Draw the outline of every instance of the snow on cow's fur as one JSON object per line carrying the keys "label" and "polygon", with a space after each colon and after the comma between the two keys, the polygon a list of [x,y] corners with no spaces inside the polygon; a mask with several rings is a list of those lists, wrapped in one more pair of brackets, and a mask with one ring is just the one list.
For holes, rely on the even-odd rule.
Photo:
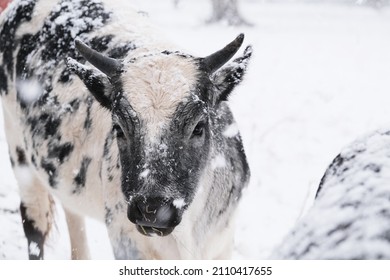
{"label": "snow on cow's fur", "polygon": [[390,183],[390,130],[381,130],[358,140],[343,150],[333,161],[322,178],[314,205],[275,251],[272,258],[283,259],[390,259]]}
{"label": "snow on cow's fur", "polygon": [[126,5],[126,1],[74,0],[19,0],[12,3],[0,17],[0,86],[10,158],[20,190],[23,225],[29,246],[29,258],[43,259],[43,245],[53,223],[53,196],[58,198],[65,210],[72,246],[72,258],[88,258],[83,218],[86,215],[105,222],[116,258],[198,259],[229,258],[233,239],[234,213],[242,191],[249,181],[249,170],[238,130],[226,101],[234,87],[241,82],[252,52],[250,47],[246,48],[243,55],[224,66],[241,46],[244,36],[240,35],[224,48],[208,56],[201,58],[184,53],[162,39],[161,35],[155,32],[145,18]]}

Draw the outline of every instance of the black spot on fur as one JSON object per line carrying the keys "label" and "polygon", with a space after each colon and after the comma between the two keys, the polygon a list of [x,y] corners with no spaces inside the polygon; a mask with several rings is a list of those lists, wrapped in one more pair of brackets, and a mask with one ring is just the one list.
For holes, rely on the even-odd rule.
{"label": "black spot on fur", "polygon": [[32,131],[33,137],[36,133],[37,127],[39,119],[40,118],[34,117],[29,117],[26,122],[29,125],[30,129],[31,133]]}
{"label": "black spot on fur", "polygon": [[166,55],[170,55],[174,52],[172,51],[164,50],[166,51],[162,51],[161,53]]}
{"label": "black spot on fur", "polygon": [[16,149],[17,161],[19,165],[27,165],[27,162],[25,152],[22,148],[18,147],[16,147]]}
{"label": "black spot on fur", "polygon": [[72,113],[73,112],[78,110],[80,106],[80,101],[81,103],[80,99],[76,98],[77,99],[72,100],[69,104],[72,109]]}
{"label": "black spot on fur", "polygon": [[112,182],[114,177],[112,173],[113,169],[114,169],[114,165],[111,164],[107,166],[107,170],[106,170],[108,177],[109,182]]}
{"label": "black spot on fur", "polygon": [[105,209],[105,223],[106,225],[110,225],[112,221],[113,217],[113,212],[110,208],[106,206]]}
{"label": "black spot on fur", "polygon": [[22,202],[20,205],[20,210],[22,221],[24,232],[28,242],[28,246],[29,258],[31,260],[36,260],[43,259],[44,251],[44,245],[45,237],[44,233],[43,233],[34,226],[34,221],[29,219],[27,213],[27,209]]}
{"label": "black spot on fur", "polygon": [[47,113],[42,113],[39,117],[39,121],[45,123],[49,120],[47,119],[50,119],[50,115]]}
{"label": "black spot on fur", "polygon": [[39,137],[44,139],[48,139],[48,137],[52,137],[56,134],[61,123],[61,119],[53,115],[49,115],[48,113],[42,113],[41,115],[37,116],[29,117],[27,120],[27,124],[29,125],[31,133],[33,138]]}
{"label": "black spot on fur", "polygon": [[55,159],[59,160],[60,163],[63,163],[66,157],[68,157],[73,150],[74,148],[74,146],[69,142],[66,143],[61,145],[50,145],[48,149],[48,158]]}
{"label": "black spot on fur", "polygon": [[45,159],[42,159],[41,164],[41,166],[49,176],[49,184],[52,188],[56,188],[57,184],[56,177],[57,179],[57,170],[54,164]]}
{"label": "black spot on fur", "polygon": [[106,160],[108,156],[109,156],[111,147],[113,143],[113,132],[109,134],[106,138],[104,145],[103,152],[103,156]]}
{"label": "black spot on fur", "polygon": [[20,42],[20,46],[16,59],[16,73],[17,77],[24,79],[28,79],[31,75],[31,70],[28,68],[27,63],[27,59],[29,55],[37,46],[38,40],[37,35],[27,34],[22,37],[22,38]]}
{"label": "black spot on fur", "polygon": [[63,84],[67,83],[71,81],[71,73],[68,69],[64,69],[61,74],[58,80],[59,83],[63,83]]}
{"label": "black spot on fur", "polygon": [[48,121],[45,126],[45,136],[46,140],[49,136],[53,136],[56,134],[59,127],[61,123],[61,121],[59,118],[55,118],[52,117],[48,118]]}
{"label": "black spot on fur", "polygon": [[87,111],[86,114],[86,118],[84,122],[84,129],[88,132],[90,132],[92,125],[92,121],[91,112],[93,101],[94,101],[92,97],[90,95],[86,100]]}
{"label": "black spot on fur", "polygon": [[188,54],[183,53],[179,51],[173,51],[165,50],[161,52],[161,54],[168,55],[174,55],[184,58],[193,58],[193,56]]}
{"label": "black spot on fur", "polygon": [[29,124],[33,137],[41,137],[45,139],[47,139],[50,137],[55,136],[61,123],[61,119],[52,115],[47,114],[49,113],[44,113],[39,116],[37,116],[31,117],[27,119],[27,123]]}
{"label": "black spot on fur", "polygon": [[32,20],[32,13],[34,9],[36,1],[30,1],[22,1],[15,6],[13,16],[5,20],[0,31],[0,52],[3,56],[3,62],[5,65],[11,80],[13,80],[14,61],[13,60],[13,51],[15,50],[17,41],[15,37],[19,26],[23,23]]}
{"label": "black spot on fur", "polygon": [[114,36],[112,35],[106,35],[102,36],[98,36],[93,38],[89,41],[89,45],[90,47],[98,52],[103,52],[107,50],[108,49],[108,45],[112,40]]}
{"label": "black spot on fur", "polygon": [[7,92],[8,86],[7,77],[5,73],[4,69],[1,65],[0,68],[0,96],[4,94],[7,94],[8,90]]}
{"label": "black spot on fur", "polygon": [[[48,83],[49,84],[45,86],[43,94],[42,94],[34,104],[35,107],[39,109],[48,104],[50,104],[50,107],[59,107],[60,105],[60,103],[58,101],[58,97],[56,96],[51,96],[50,93],[52,90],[51,80],[49,80]],[[51,77],[48,77],[48,79],[51,79]]]}
{"label": "black spot on fur", "polygon": [[87,171],[92,159],[88,157],[83,157],[79,171],[77,175],[75,176],[74,181],[76,187],[73,193],[80,193],[83,187],[85,187]]}
{"label": "black spot on fur", "polygon": [[121,167],[120,164],[120,159],[121,158],[117,157],[117,161],[116,166],[115,166],[118,171]]}
{"label": "black spot on fur", "polygon": [[131,42],[112,48],[108,53],[108,56],[115,59],[122,59],[126,57],[129,52],[130,51],[134,50],[137,48],[135,44]]}
{"label": "black spot on fur", "polygon": [[[107,22],[110,17],[110,14],[105,12],[102,3],[84,0],[84,1],[70,3],[64,0],[58,5],[56,10],[51,13],[43,26],[41,40],[45,43],[46,47],[42,53],[42,59],[45,61],[56,60],[58,61],[64,59],[69,55],[75,58],[76,54],[74,44],[74,39],[82,34],[91,32],[95,27],[97,20],[100,20],[103,24]],[[56,20],[65,14],[69,16],[59,24]],[[76,24],[82,19],[83,24]],[[77,25],[77,30],[73,27]],[[78,14],[80,10],[82,14]]]}
{"label": "black spot on fur", "polygon": [[[27,63],[27,59],[30,53],[37,47],[38,39],[37,35],[27,34],[22,37],[20,43],[20,47],[16,59],[16,73],[17,77],[21,80],[27,80],[32,77],[32,72],[29,68]],[[19,91],[17,91],[17,99],[22,109],[25,109],[29,105],[25,101],[21,96]]]}
{"label": "black spot on fur", "polygon": [[34,166],[37,167],[37,165],[36,160],[34,155],[31,156],[31,161]]}

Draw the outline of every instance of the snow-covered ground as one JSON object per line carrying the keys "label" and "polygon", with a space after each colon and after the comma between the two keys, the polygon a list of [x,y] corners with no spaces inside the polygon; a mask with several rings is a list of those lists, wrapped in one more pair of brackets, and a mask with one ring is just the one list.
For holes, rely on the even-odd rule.
{"label": "snow-covered ground", "polygon": [[[253,27],[229,27],[222,24],[208,25],[203,24],[210,13],[209,1],[182,0],[175,10],[172,0],[133,0],[136,6],[148,12],[151,20],[157,23],[171,39],[195,55],[205,56],[225,45],[241,32],[246,34],[245,44],[253,44],[254,54],[245,82],[236,91],[230,102],[239,125],[252,172],[252,180],[242,200],[239,210],[234,258],[241,259],[265,259],[310,205],[319,182],[327,166],[343,147],[361,135],[390,124],[390,10],[364,7],[337,5],[311,4],[287,3],[270,4],[257,0],[241,0],[241,10],[246,19],[253,23]],[[27,251],[18,210],[19,202],[16,184],[9,164],[7,147],[1,119],[0,128],[0,259],[27,259]],[[62,210],[58,209],[57,225],[50,237],[47,257],[53,259],[64,259],[70,256],[67,233]],[[93,259],[111,259],[112,255],[104,227],[94,221],[88,221],[88,235]]]}

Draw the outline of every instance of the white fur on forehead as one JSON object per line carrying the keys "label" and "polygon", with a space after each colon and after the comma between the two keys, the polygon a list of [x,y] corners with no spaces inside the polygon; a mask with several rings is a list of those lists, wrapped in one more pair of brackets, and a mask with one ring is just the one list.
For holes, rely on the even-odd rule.
{"label": "white fur on forehead", "polygon": [[123,75],[123,89],[128,98],[131,105],[137,114],[147,125],[150,134],[154,136],[169,122],[175,111],[179,103],[189,99],[188,98],[197,81],[197,68],[195,63],[192,59],[184,58],[173,55],[159,55],[141,58],[133,63],[129,63],[126,70]]}

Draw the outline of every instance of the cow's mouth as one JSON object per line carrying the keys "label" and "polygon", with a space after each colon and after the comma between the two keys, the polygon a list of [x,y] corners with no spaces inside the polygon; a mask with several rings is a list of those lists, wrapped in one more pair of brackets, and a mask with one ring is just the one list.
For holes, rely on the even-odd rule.
{"label": "cow's mouth", "polygon": [[149,226],[145,226],[139,225],[137,223],[136,227],[138,231],[142,234],[146,236],[152,237],[153,236],[159,236],[161,237],[169,235],[173,231],[175,227],[161,228],[153,227]]}

